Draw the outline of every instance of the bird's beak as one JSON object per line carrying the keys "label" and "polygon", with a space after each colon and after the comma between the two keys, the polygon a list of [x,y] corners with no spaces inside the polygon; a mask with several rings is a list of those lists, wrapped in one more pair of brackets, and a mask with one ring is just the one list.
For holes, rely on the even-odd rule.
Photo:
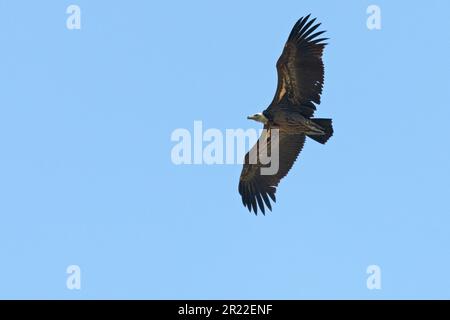
{"label": "bird's beak", "polygon": [[247,119],[253,120],[255,118],[251,115],[246,117],[248,118]]}

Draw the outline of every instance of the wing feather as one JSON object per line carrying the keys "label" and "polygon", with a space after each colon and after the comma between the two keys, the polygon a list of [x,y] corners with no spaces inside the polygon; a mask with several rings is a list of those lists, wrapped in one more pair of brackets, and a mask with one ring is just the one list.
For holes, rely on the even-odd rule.
{"label": "wing feather", "polygon": [[321,24],[319,23],[314,24],[316,19],[309,20],[310,15],[300,18],[293,28],[284,47],[283,51],[277,62],[278,85],[274,98],[269,109],[275,109],[281,102],[289,104],[296,108],[299,108],[301,113],[307,117],[312,117],[316,108],[316,104],[320,104],[320,98],[322,91],[324,79],[324,67],[322,59],[323,51],[326,43],[322,43],[328,38],[318,38],[326,31],[316,31]]}
{"label": "wing feather", "polygon": [[[259,208],[264,215],[265,213],[265,207],[272,211],[271,200],[276,203],[276,188],[283,177],[285,177],[293,165],[302,149],[305,141],[305,134],[287,134],[280,131],[278,143],[279,161],[279,170],[273,175],[261,175],[261,168],[270,166],[272,164],[263,165],[259,160],[261,155],[271,154],[270,145],[270,137],[263,133],[258,141],[246,155],[240,178],[238,190],[242,198],[242,203],[247,207],[249,211],[253,210],[256,215]],[[253,164],[249,163],[250,152],[257,152],[257,162]],[[262,149],[258,146],[268,146],[269,150]]]}

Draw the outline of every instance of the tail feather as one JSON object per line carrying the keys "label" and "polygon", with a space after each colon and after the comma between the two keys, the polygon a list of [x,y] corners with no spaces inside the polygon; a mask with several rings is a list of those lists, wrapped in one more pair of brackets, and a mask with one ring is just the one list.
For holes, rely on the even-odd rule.
{"label": "tail feather", "polygon": [[308,135],[310,138],[322,144],[325,144],[333,134],[333,132],[332,119],[326,119],[314,118],[310,120],[312,121],[322,129],[325,133],[326,134],[318,135]]}

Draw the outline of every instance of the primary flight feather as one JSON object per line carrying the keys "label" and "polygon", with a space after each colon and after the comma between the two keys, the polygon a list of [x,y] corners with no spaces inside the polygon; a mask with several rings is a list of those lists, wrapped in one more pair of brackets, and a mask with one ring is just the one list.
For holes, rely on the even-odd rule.
{"label": "primary flight feather", "polygon": [[[300,18],[292,29],[281,55],[276,64],[278,77],[278,83],[275,95],[269,107],[261,113],[255,114],[247,118],[264,123],[264,130],[258,141],[246,155],[239,183],[239,190],[244,206],[257,215],[258,207],[265,215],[265,207],[272,211],[272,202],[276,201],[275,193],[280,180],[289,172],[304,145],[306,136],[322,144],[326,143],[333,133],[332,119],[325,119],[313,118],[316,107],[320,102],[324,79],[324,68],[322,57],[327,38],[320,37],[326,31],[317,31],[320,25],[308,16]],[[279,163],[277,172],[270,174],[264,174],[260,170],[271,165],[262,160],[262,154],[269,154],[273,152],[278,152]],[[271,142],[272,138],[278,142],[273,151]],[[275,128],[279,139],[274,139]],[[251,161],[253,155],[257,155],[255,161]]]}

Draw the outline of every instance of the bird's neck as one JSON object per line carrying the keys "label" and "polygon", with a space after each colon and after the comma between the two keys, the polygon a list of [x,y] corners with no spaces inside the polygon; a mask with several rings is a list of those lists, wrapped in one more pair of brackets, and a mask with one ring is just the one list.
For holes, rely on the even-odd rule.
{"label": "bird's neck", "polygon": [[268,123],[268,119],[262,112],[260,115],[260,119],[259,117],[258,121],[264,124],[267,124]]}

